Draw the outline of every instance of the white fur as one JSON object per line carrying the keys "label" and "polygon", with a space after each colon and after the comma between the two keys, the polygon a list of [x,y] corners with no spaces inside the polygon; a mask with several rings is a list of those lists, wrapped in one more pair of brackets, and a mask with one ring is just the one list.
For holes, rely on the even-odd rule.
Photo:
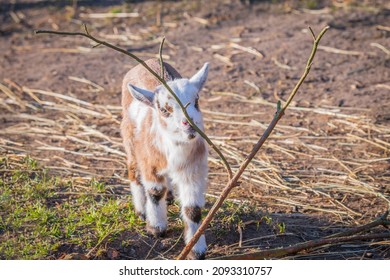
{"label": "white fur", "polygon": [[146,201],[145,192],[143,186],[139,185],[135,182],[131,182],[130,185],[132,194],[132,198],[133,204],[135,208],[139,213],[145,217],[146,215],[145,207]]}
{"label": "white fur", "polygon": [[[188,228],[188,229],[184,237],[185,241],[185,243],[188,243],[191,239],[199,227],[199,224],[193,222],[187,219],[186,224],[187,222]],[[207,247],[206,240],[204,235],[201,235],[201,236],[198,241],[194,246],[192,250],[199,254],[203,254],[206,251]],[[186,220],[186,218],[182,218],[185,220]]]}
{"label": "white fur", "polygon": [[143,122],[147,114],[150,109],[142,104],[140,101],[136,100],[134,100],[128,109],[129,114],[129,118],[136,124],[136,130],[138,135],[143,127]]}
{"label": "white fur", "polygon": [[[167,207],[166,203],[164,199],[161,199],[157,205],[154,203],[149,199],[147,199],[146,204],[146,215],[148,221],[150,225],[160,230],[166,230],[167,226]],[[146,191],[147,191],[152,188],[155,188],[160,190],[164,187],[161,185],[157,185],[153,182],[148,182],[144,180],[143,179],[143,184],[144,186]]]}
{"label": "white fur", "polygon": [[[182,209],[182,217],[187,226],[185,237],[186,244],[192,237],[200,225],[186,216],[185,208],[192,207],[203,208],[205,203],[205,194],[207,186],[207,159],[208,151],[204,140],[189,126],[184,114],[174,98],[170,98],[170,93],[162,85],[157,87],[153,92],[128,84],[127,88],[133,99],[130,105],[126,110],[129,118],[136,128],[131,137],[137,137],[143,130],[147,130],[156,137],[148,145],[152,145],[162,153],[167,163],[165,170],[159,170],[159,175],[165,177],[165,187],[169,189],[172,184],[177,186],[178,193]],[[208,64],[205,64],[202,69],[190,79],[178,79],[167,82],[183,104],[187,105],[187,113],[195,124],[202,130],[204,129],[202,114],[196,107],[200,91],[206,80],[208,72]],[[149,189],[163,188],[164,186],[156,182],[150,182],[143,179],[142,170],[139,170],[141,174],[141,180],[145,190],[142,194],[139,187],[132,183],[131,187],[133,195],[134,206],[138,212],[145,213],[148,224],[161,230],[165,230],[167,226],[167,212],[165,200],[161,199],[157,204],[152,202],[148,197],[147,193]],[[192,250],[199,254],[205,253],[207,246],[203,235]],[[162,115],[158,107],[168,106],[174,110],[161,123]],[[152,123],[146,123],[145,119],[148,113],[152,114]],[[136,77],[141,80],[138,84],[143,84],[142,77]],[[131,143],[125,139],[123,143]],[[134,147],[135,150],[142,147]]]}

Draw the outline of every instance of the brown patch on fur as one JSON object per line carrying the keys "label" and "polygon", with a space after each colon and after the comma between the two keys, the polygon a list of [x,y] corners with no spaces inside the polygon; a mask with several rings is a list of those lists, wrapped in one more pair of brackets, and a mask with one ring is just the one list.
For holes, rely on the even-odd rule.
{"label": "brown patch on fur", "polygon": [[156,101],[157,109],[160,110],[161,110],[160,102],[157,100]]}
{"label": "brown patch on fur", "polygon": [[129,180],[134,182],[135,181],[139,181],[137,180],[139,176],[138,177],[137,171],[137,167],[135,162],[132,162],[128,164],[128,176]]}
{"label": "brown patch on fur", "polygon": [[[162,84],[140,64],[128,71],[124,78],[122,85],[122,102],[123,116],[126,116],[127,114],[126,110],[130,105],[133,99],[127,88],[127,84],[130,83],[133,85],[153,92],[158,85]],[[164,62],[164,80],[168,81],[171,80],[182,78],[180,74],[169,64]],[[150,59],[144,62],[156,73],[160,73],[160,63],[159,59]]]}
{"label": "brown patch on fur", "polygon": [[164,196],[166,192],[167,188],[164,187],[160,189],[154,188],[148,190],[148,194],[151,199],[151,200],[154,204],[158,204],[159,202]]}
{"label": "brown patch on fur", "polygon": [[[161,107],[160,102],[157,100],[156,99],[156,103],[158,110],[164,118],[166,118],[170,116],[170,112],[171,113],[173,112],[173,108],[166,104],[164,107]],[[168,106],[169,108],[166,107]]]}
{"label": "brown patch on fur", "polygon": [[166,118],[159,116],[160,123],[162,127],[167,128],[168,125],[167,122]]}
{"label": "brown patch on fur", "polygon": [[192,221],[196,223],[199,223],[201,220],[201,208],[198,206],[194,206],[196,207],[185,207],[184,210],[186,216]]}
{"label": "brown patch on fur", "polygon": [[139,185],[142,185],[141,177],[137,169],[136,183]]}
{"label": "brown patch on fur", "polygon": [[142,174],[144,180],[152,182],[160,183],[164,183],[164,177],[158,174],[167,167],[167,162],[165,156],[155,147],[154,142],[155,134],[151,132],[149,128],[151,127],[152,121],[152,114],[151,109],[146,116],[144,121],[146,129],[142,129],[140,134],[134,136],[134,152],[139,172]]}
{"label": "brown patch on fur", "polygon": [[134,128],[133,126],[127,117],[126,117],[122,119],[121,127],[121,134],[123,139],[123,143],[127,156],[127,162],[128,176],[129,180],[134,182],[134,181],[138,183],[139,180],[137,180],[138,174],[137,165],[135,160],[135,156],[133,152],[133,145],[132,136]]}
{"label": "brown patch on fur", "polygon": [[198,140],[196,144],[197,144],[195,150],[192,154],[193,154],[193,158],[189,158],[188,160],[190,161],[194,161],[198,159],[199,159],[199,157],[203,156],[206,151],[206,146],[205,141],[201,140]]}
{"label": "brown patch on fur", "polygon": [[173,111],[173,109],[167,102],[165,105],[165,110],[166,110],[170,113],[174,112]]}
{"label": "brown patch on fur", "polygon": [[[199,161],[204,155],[206,151],[206,147],[205,143],[202,139],[198,139],[196,140],[192,140],[197,142],[194,143],[194,146],[191,151],[191,152],[187,158],[186,162],[178,167],[178,170],[182,170],[186,168],[187,168],[188,164],[187,163],[195,163]],[[178,142],[177,143],[178,145],[182,145]]]}

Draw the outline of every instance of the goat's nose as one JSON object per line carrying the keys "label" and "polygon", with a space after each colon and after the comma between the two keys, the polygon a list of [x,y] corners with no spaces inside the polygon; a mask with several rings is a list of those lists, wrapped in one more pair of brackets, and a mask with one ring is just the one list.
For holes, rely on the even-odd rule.
{"label": "goat's nose", "polygon": [[183,119],[182,122],[183,125],[186,126],[190,126],[190,124],[187,119]]}
{"label": "goat's nose", "polygon": [[184,126],[188,126],[189,124],[187,120],[183,120],[182,123]]}

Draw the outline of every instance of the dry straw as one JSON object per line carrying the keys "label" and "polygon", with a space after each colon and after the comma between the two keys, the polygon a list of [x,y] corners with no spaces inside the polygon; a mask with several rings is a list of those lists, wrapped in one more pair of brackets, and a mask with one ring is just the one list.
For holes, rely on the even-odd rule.
{"label": "dry straw", "polygon": [[[337,127],[337,134],[330,131],[326,133],[307,127],[299,127],[287,124],[278,125],[264,147],[273,154],[262,152],[247,164],[241,178],[245,179],[246,195],[261,203],[288,210],[293,207],[305,212],[332,215],[345,223],[358,224],[364,221],[365,213],[358,207],[349,204],[348,197],[363,200],[371,199],[378,209],[387,209],[389,202],[388,178],[386,174],[380,171],[387,166],[388,160],[390,129],[383,125],[371,122],[360,108],[306,108],[289,105],[290,114],[321,115],[327,118],[328,127]],[[120,174],[125,174],[124,155],[119,136],[101,127],[117,127],[120,113],[120,106],[94,104],[70,95],[19,86],[8,79],[0,87],[0,95],[1,119],[6,120],[6,127],[0,131],[0,151],[6,151],[11,157],[13,153],[26,153],[34,155],[39,160],[48,162],[48,167],[66,176],[72,176],[82,182],[88,178],[95,177],[104,180],[119,180],[119,184],[127,184],[127,180]],[[257,120],[262,113],[244,114],[203,110],[208,127],[218,125],[227,131],[226,135],[209,137],[230,162],[231,174],[239,172],[241,162],[246,159],[245,148],[257,143],[258,138],[257,131],[267,128],[267,124]],[[276,105],[257,97],[248,98],[233,92],[211,92],[213,98],[217,97],[252,106],[274,106]],[[224,165],[213,152],[210,156],[210,191],[216,195],[222,185],[220,181]],[[351,157],[346,154],[329,154],[333,149],[332,145],[357,149],[364,146],[361,157]],[[81,77],[74,77],[76,81],[84,82],[95,90],[99,89],[94,83]],[[299,166],[303,163],[309,167],[289,169],[288,166]],[[242,240],[241,244],[250,244],[249,240]]]}

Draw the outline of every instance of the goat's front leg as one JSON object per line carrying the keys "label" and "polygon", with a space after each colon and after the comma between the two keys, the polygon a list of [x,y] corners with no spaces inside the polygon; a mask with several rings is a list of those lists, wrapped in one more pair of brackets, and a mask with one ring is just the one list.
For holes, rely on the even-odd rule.
{"label": "goat's front leg", "polygon": [[[201,220],[202,216],[201,211],[204,206],[205,202],[204,194],[205,188],[205,182],[197,182],[197,184],[193,184],[185,185],[181,184],[179,187],[179,196],[181,203],[181,212],[185,226],[184,237],[186,245],[190,241],[195,233],[199,227]],[[187,258],[192,259],[204,259],[207,247],[205,237],[206,236],[202,235],[192,249],[191,253],[189,254]]]}
{"label": "goat's front leg", "polygon": [[165,198],[167,203],[167,205],[172,205],[174,202],[175,198],[174,193],[174,189],[172,181],[170,177],[168,175],[166,178],[166,182],[167,190]]}
{"label": "goat's front leg", "polygon": [[167,188],[164,186],[163,182],[155,180],[152,181],[148,180],[143,180],[143,184],[145,188],[146,196],[146,208],[147,232],[151,234],[156,237],[161,237],[165,235],[167,227],[167,207],[165,199],[165,196]]}

